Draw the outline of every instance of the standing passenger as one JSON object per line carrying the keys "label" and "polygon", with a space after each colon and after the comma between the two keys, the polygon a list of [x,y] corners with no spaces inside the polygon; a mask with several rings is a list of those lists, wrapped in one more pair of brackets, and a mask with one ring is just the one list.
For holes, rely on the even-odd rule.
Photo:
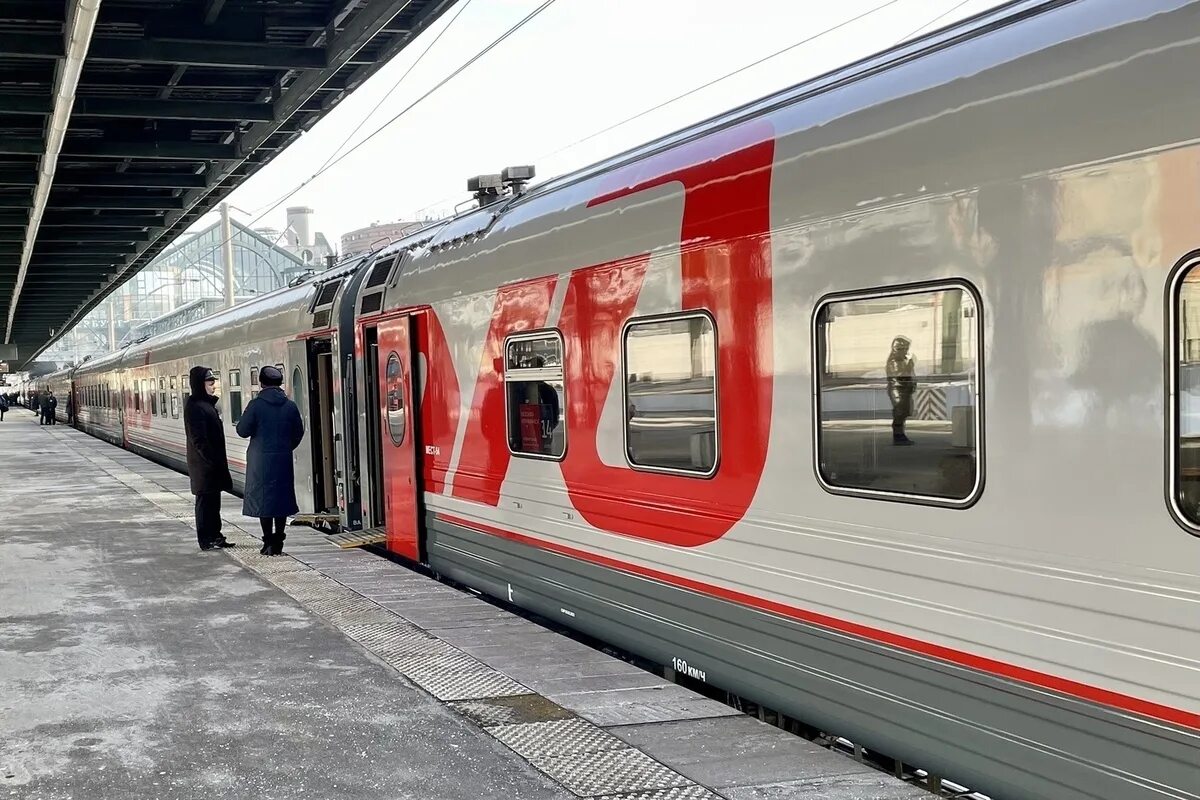
{"label": "standing passenger", "polygon": [[201,550],[234,546],[221,533],[221,492],[232,491],[232,481],[227,460],[223,424],[217,409],[216,379],[209,367],[195,366],[189,372],[190,395],[185,402],[184,410],[187,462],[192,492],[195,496],[195,513],[198,544]]}
{"label": "standing passenger", "polygon": [[48,409],[47,418],[47,424],[52,425],[56,425],[56,419],[57,397],[52,393],[47,393],[47,400]]}
{"label": "standing passenger", "polygon": [[0,395],[0,422],[2,422],[4,417],[5,412],[9,409],[9,403],[7,395]]}
{"label": "standing passenger", "polygon": [[259,370],[260,395],[250,402],[237,425],[237,432],[240,437],[249,439],[243,509],[243,515],[259,518],[263,536],[263,546],[260,552],[265,555],[278,555],[282,553],[287,516],[299,512],[294,487],[293,451],[303,439],[304,431],[303,421],[297,406],[282,390],[283,374],[278,368],[268,365]]}

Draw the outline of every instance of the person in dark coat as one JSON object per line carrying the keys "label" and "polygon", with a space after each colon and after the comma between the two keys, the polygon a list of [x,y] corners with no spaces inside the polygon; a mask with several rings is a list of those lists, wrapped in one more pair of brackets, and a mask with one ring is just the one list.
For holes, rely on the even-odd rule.
{"label": "person in dark coat", "polygon": [[48,391],[42,394],[40,400],[40,413],[41,415],[40,424],[45,425],[49,425],[53,424],[54,416],[54,409],[56,402],[53,395]]}
{"label": "person in dark coat", "polygon": [[4,418],[4,414],[9,410],[9,401],[7,395],[0,395],[0,422],[2,422]]}
{"label": "person in dark coat", "polygon": [[195,497],[195,513],[198,544],[201,550],[235,546],[222,536],[220,511],[222,491],[232,491],[232,480],[228,465],[223,424],[217,407],[216,378],[209,367],[195,366],[189,372],[190,395],[185,402],[184,411],[187,463],[192,493]]}
{"label": "person in dark coat", "polygon": [[263,536],[263,546],[260,552],[266,555],[278,555],[282,553],[287,517],[299,512],[294,486],[293,452],[303,439],[304,426],[298,407],[282,390],[283,374],[278,368],[268,365],[259,370],[260,394],[250,402],[237,425],[237,432],[240,437],[249,439],[243,507],[243,515],[259,518]]}

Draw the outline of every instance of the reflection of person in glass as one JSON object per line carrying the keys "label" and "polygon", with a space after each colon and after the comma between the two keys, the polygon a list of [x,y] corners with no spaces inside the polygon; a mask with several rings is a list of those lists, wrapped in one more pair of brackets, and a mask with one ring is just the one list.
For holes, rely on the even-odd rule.
{"label": "reflection of person in glass", "polygon": [[904,336],[896,336],[893,340],[890,353],[886,363],[887,385],[888,396],[893,408],[893,445],[910,445],[914,443],[905,434],[905,422],[912,412],[912,399],[916,386],[914,361],[909,351],[912,341]]}

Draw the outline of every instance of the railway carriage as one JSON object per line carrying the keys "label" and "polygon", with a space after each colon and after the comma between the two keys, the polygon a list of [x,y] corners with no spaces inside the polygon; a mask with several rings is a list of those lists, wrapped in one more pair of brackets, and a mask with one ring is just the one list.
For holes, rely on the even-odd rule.
{"label": "railway carriage", "polygon": [[[567,176],[446,220],[316,278],[87,365],[74,378],[117,388],[124,444],[182,467],[182,446],[170,380],[200,362],[220,371],[227,424],[249,396],[255,364],[282,363],[311,435],[297,455],[297,490],[307,510],[337,509],[345,528],[378,530],[393,553],[725,689],[1002,798],[1200,798],[1200,313],[1200,108],[1192,85],[1200,62],[1200,3],[1179,0],[1016,2]],[[229,450],[238,476],[245,443],[231,437]]]}

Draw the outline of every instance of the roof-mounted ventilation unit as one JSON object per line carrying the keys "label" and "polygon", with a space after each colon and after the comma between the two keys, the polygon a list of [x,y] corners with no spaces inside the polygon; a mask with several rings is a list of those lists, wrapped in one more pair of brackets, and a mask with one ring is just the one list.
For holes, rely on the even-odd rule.
{"label": "roof-mounted ventilation unit", "polygon": [[501,198],[504,185],[501,175],[497,174],[479,175],[468,179],[467,188],[471,191],[481,207],[487,206]]}
{"label": "roof-mounted ventilation unit", "polygon": [[501,180],[503,184],[514,196],[522,194],[526,191],[527,185],[535,176],[535,167],[530,165],[510,166],[501,171]]}

